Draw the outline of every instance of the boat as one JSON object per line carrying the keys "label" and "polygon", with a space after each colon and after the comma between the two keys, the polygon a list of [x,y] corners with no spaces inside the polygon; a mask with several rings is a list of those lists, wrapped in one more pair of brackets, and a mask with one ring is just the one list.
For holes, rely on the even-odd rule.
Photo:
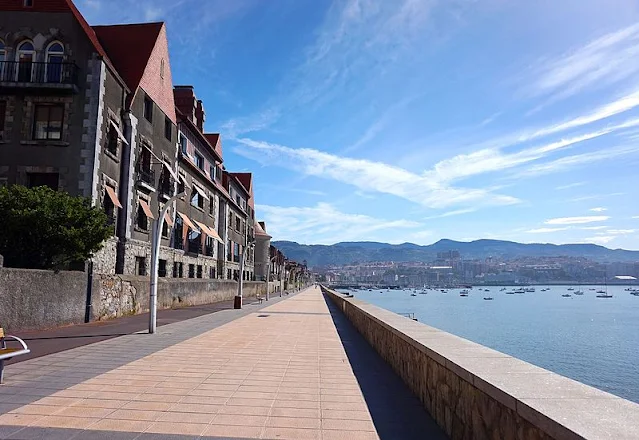
{"label": "boat", "polygon": [[595,291],[597,289],[593,288],[588,289],[591,291]]}
{"label": "boat", "polygon": [[469,295],[466,291],[466,293],[461,292],[463,293],[460,293],[460,297],[468,297]]}
{"label": "boat", "polygon": [[515,291],[507,291],[506,294],[509,295],[514,295],[515,293]]}
{"label": "boat", "polygon": [[560,295],[563,297],[571,297],[572,295],[567,293],[565,294]]}
{"label": "boat", "polygon": [[600,294],[600,293],[602,294],[607,292],[603,290],[597,290],[596,293]]}
{"label": "boat", "polygon": [[482,299],[487,300],[492,300],[495,298],[488,296],[490,297],[485,297]]}
{"label": "boat", "polygon": [[575,296],[576,295],[580,296],[584,295],[584,292],[580,290],[575,291],[573,292]]}
{"label": "boat", "polygon": [[499,290],[501,291],[506,291],[507,289],[506,288],[502,288],[502,289]]}
{"label": "boat", "polygon": [[416,297],[417,295],[414,293],[411,294],[412,297]]}
{"label": "boat", "polygon": [[570,291],[574,291],[574,288],[571,287],[566,290]]}
{"label": "boat", "polygon": [[533,293],[535,292],[535,288],[534,287],[533,288],[529,288],[523,289],[526,291],[524,292],[529,292]]}
{"label": "boat", "polygon": [[613,296],[613,295],[608,293],[607,286],[607,281],[605,278],[604,281],[605,290],[600,290],[596,292],[599,293],[595,296],[598,298],[612,298]]}
{"label": "boat", "polygon": [[630,292],[631,295],[635,296],[639,296],[639,291],[634,291]]}
{"label": "boat", "polygon": [[461,289],[460,294],[467,294],[470,292],[466,289],[462,290]]}
{"label": "boat", "polygon": [[519,288],[519,289],[514,290],[514,293],[521,294],[523,294],[527,291],[523,288]]}

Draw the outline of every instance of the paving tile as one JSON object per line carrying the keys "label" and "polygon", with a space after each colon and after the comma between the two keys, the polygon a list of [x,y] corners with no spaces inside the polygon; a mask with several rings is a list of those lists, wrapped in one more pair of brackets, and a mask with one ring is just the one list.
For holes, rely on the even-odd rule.
{"label": "paving tile", "polygon": [[185,412],[162,412],[156,421],[183,423],[199,423],[208,424],[212,421],[215,416],[215,413],[207,413]]}
{"label": "paving tile", "polygon": [[157,420],[162,413],[160,411],[144,410],[120,409],[116,410],[105,416],[105,418],[110,419],[124,420],[143,421],[153,421]]}
{"label": "paving tile", "polygon": [[256,426],[264,426],[268,416],[252,415],[241,415],[223,414],[219,414],[213,419],[212,424],[223,425]]}
{"label": "paving tile", "polygon": [[208,425],[201,423],[187,423],[165,422],[154,422],[144,433],[165,434],[194,435],[199,436],[204,432]]}
{"label": "paving tile", "polygon": [[197,403],[184,403],[180,402],[171,406],[170,411],[176,412],[214,414],[218,413],[222,405],[213,405]]}
{"label": "paving tile", "polygon": [[219,411],[219,414],[238,415],[246,415],[267,416],[271,412],[271,408],[266,406],[259,407],[245,406],[222,406]]}
{"label": "paving tile", "polygon": [[267,419],[266,424],[267,427],[280,427],[293,428],[316,429],[320,429],[321,423],[319,418],[286,417],[274,417],[272,416]]}
{"label": "paving tile", "polygon": [[277,427],[266,427],[261,438],[268,439],[299,440],[321,440],[321,433],[319,430],[309,429],[287,428]]}
{"label": "paving tile", "polygon": [[41,427],[56,428],[63,428],[84,429],[96,422],[97,419],[88,418],[80,417],[72,417],[56,415],[47,416],[37,421],[36,425]]}
{"label": "paving tile", "polygon": [[273,408],[292,408],[315,409],[320,409],[320,401],[298,400],[275,400],[273,404]]}
{"label": "paving tile", "polygon": [[358,411],[336,410],[326,409],[321,411],[321,415],[322,419],[331,419],[354,420],[364,420],[366,421],[371,420],[371,414],[367,411]]}
{"label": "paving tile", "polygon": [[321,430],[322,440],[378,440],[381,438],[374,432],[349,431]]}
{"label": "paving tile", "polygon": [[263,428],[261,427],[246,426],[226,425],[209,425],[204,432],[203,437],[229,438],[255,439],[261,438]]}

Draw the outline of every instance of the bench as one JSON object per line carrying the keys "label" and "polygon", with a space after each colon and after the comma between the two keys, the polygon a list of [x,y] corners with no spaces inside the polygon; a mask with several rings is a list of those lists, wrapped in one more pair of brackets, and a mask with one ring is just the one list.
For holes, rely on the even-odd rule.
{"label": "bench", "polygon": [[256,300],[260,303],[258,304],[262,304],[262,303],[264,300],[264,298],[260,296],[256,296]]}
{"label": "bench", "polygon": [[[17,337],[8,335],[5,336],[4,329],[0,327],[0,384],[4,383],[4,361],[12,358],[18,356],[30,353],[30,351],[27,346],[25,342],[21,339]],[[21,348],[10,348],[6,346],[7,339],[11,339],[18,342],[21,346]]]}

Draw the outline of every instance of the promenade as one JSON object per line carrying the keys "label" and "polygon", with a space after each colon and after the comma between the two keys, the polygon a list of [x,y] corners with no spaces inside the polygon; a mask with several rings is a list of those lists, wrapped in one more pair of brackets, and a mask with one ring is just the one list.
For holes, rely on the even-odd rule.
{"label": "promenade", "polygon": [[193,438],[336,439],[400,439],[445,438],[416,399],[333,305],[327,303],[318,288],[309,288],[299,294],[271,301],[268,305],[248,305],[242,310],[226,310],[159,327],[157,335],[131,334],[10,365],[6,371],[6,384],[0,387],[0,438],[25,439],[189,439]]}

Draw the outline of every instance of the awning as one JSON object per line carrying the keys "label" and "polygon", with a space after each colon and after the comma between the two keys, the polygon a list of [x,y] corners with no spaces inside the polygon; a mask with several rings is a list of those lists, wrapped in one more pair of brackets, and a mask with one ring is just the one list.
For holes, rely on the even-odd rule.
{"label": "awning", "polygon": [[168,226],[172,228],[174,226],[174,222],[172,218],[168,212],[165,212],[165,216],[164,217],[166,222]]}
{"label": "awning", "polygon": [[124,136],[122,132],[118,126],[113,120],[109,119],[110,124],[116,131],[121,141],[128,145],[128,142]]}
{"label": "awning", "polygon": [[211,236],[211,231],[208,227],[208,226],[196,220],[194,220],[194,222],[205,235]]}
{"label": "awning", "polygon": [[186,182],[186,177],[182,174],[180,173],[178,176],[178,183],[180,183],[185,186],[183,187],[186,189],[190,189],[190,187],[187,181]]}
{"label": "awning", "polygon": [[219,242],[223,244],[224,244],[223,240],[219,237],[218,233],[213,229],[206,225],[197,221],[195,221],[195,222],[206,235]]}
{"label": "awning", "polygon": [[156,218],[154,217],[150,207],[147,202],[141,199],[139,199],[140,206],[141,206],[146,216],[151,219],[152,219]]}
{"label": "awning", "polygon": [[105,185],[105,190],[112,202],[114,206],[119,207],[117,208],[122,208],[121,202],[120,202],[116,193],[115,192],[114,188],[110,187],[112,186]]}
{"label": "awning", "polygon": [[182,213],[178,211],[177,212],[177,213],[182,219],[185,225],[189,228],[197,231],[199,228],[195,226],[191,220],[190,221],[189,217]]}
{"label": "awning", "polygon": [[178,176],[175,172],[171,167],[170,163],[163,161],[163,165],[165,168],[170,174],[174,179],[176,182],[180,179],[178,179]]}
{"label": "awning", "polygon": [[210,199],[209,198],[206,194],[204,190],[200,188],[196,185],[194,183],[193,187],[200,196],[206,200]]}

